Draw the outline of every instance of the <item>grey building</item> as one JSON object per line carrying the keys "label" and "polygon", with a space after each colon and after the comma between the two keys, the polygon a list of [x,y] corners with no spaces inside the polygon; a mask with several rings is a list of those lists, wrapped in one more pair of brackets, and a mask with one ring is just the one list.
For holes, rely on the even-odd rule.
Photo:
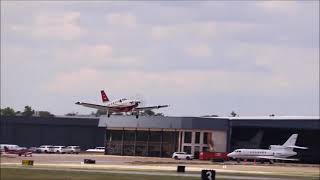
{"label": "grey building", "polygon": [[[296,117],[291,116],[253,117],[215,117],[211,118],[193,117],[181,117],[143,116],[137,119],[130,116],[114,116],[110,117],[102,116],[99,121],[99,127],[105,128],[105,154],[130,155],[151,156],[168,157],[175,151],[183,151],[191,153],[197,156],[199,152],[204,151],[229,152],[237,148],[252,148],[253,143],[256,148],[269,148],[269,145],[283,144],[291,134],[295,133],[299,134],[297,145],[309,147],[309,149],[301,152],[297,150],[302,161],[309,162],[320,162],[320,145],[313,140],[320,137],[320,122],[319,117],[296,116]],[[257,133],[259,134],[259,138],[254,138]]]}
{"label": "grey building", "polygon": [[152,116],[142,116],[137,119],[133,116],[115,116],[108,118],[102,115],[100,118],[68,117],[51,117],[47,118],[39,117],[23,117],[19,116],[15,117],[1,116],[0,123],[0,143],[15,144],[26,147],[39,146],[43,144],[62,145],[77,145],[81,146],[82,150],[105,145],[105,154],[148,156],[169,157],[174,151],[185,151],[196,155],[202,151],[230,152],[238,148],[268,148],[272,144],[283,144],[290,135],[294,133],[299,133],[299,136],[296,145],[309,147],[309,150],[297,150],[298,156],[303,162],[320,163],[320,143],[317,142],[320,137],[320,122],[319,117],[306,117],[302,116],[292,117],[216,117],[212,118],[192,117],[174,117]]}
{"label": "grey building", "polygon": [[100,119],[98,126],[106,128],[106,137],[105,144],[106,154],[131,155],[149,156],[170,157],[174,151],[182,151],[194,154],[197,156],[200,152],[209,150],[213,151],[226,152],[227,150],[228,135],[229,123],[228,119],[219,118],[215,120],[208,118],[182,117],[145,116],[140,117],[138,119],[132,116],[114,116],[110,118],[103,116]]}
{"label": "grey building", "polygon": [[76,145],[80,146],[82,150],[98,146],[102,146],[104,142],[104,129],[97,127],[98,122],[98,118],[65,117],[28,117],[16,116],[12,117],[8,116],[1,116],[0,123],[0,144],[16,144],[20,146],[27,147],[34,147],[39,146],[45,144],[58,145],[62,145],[66,146],[71,145]]}

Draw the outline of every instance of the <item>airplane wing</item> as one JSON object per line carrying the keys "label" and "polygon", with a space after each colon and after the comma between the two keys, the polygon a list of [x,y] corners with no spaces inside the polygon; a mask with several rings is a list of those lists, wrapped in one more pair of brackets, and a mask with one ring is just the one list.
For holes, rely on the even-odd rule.
{"label": "airplane wing", "polygon": [[258,158],[272,160],[284,160],[293,161],[297,161],[300,159],[287,158],[283,158],[271,156],[257,156]]}
{"label": "airplane wing", "polygon": [[108,106],[101,105],[88,103],[81,102],[78,102],[74,104],[81,105],[87,107],[96,109],[104,111],[111,111],[116,110],[116,108],[112,108]]}
{"label": "airplane wing", "polygon": [[137,111],[140,111],[149,110],[163,108],[170,106],[168,105],[157,105],[159,106],[155,106],[143,107],[138,107],[133,110]]}

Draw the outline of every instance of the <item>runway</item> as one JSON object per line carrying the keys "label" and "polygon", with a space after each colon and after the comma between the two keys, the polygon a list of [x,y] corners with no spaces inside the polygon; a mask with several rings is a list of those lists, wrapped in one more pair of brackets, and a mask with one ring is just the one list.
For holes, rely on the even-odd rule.
{"label": "runway", "polygon": [[[158,175],[183,176],[198,177],[202,169],[212,169],[216,171],[217,178],[232,179],[272,179],[276,180],[281,179],[304,179],[307,177],[319,179],[319,165],[310,165],[306,164],[302,165],[294,164],[289,164],[292,166],[281,164],[277,164],[271,165],[267,164],[263,165],[238,165],[233,162],[219,163],[213,163],[209,161],[201,161],[197,160],[187,161],[179,161],[168,158],[138,157],[128,156],[114,156],[106,155],[84,154],[72,155],[74,154],[35,154],[31,157],[21,157],[12,155],[8,156],[1,156],[1,166],[11,168],[23,168],[20,162],[24,159],[34,160],[34,166],[31,168],[41,168],[49,170],[81,171],[94,172],[124,173],[133,174]],[[186,173],[176,173],[177,165],[182,165],[186,167]],[[96,161],[96,164],[83,164],[83,159],[92,159]]]}

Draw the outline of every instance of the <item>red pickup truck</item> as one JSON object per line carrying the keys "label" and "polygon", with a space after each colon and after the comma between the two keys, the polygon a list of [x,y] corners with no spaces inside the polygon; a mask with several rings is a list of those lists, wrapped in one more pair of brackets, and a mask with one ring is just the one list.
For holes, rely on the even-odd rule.
{"label": "red pickup truck", "polygon": [[228,156],[226,155],[229,153],[225,152],[200,152],[199,157],[200,160],[208,160],[217,161],[221,162],[229,160]]}

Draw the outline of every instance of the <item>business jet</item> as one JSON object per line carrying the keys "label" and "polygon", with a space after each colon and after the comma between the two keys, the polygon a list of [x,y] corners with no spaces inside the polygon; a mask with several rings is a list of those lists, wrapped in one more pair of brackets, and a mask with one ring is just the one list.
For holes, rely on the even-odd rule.
{"label": "business jet", "polygon": [[288,158],[289,157],[293,156],[298,154],[292,150],[295,148],[298,149],[308,149],[307,147],[303,147],[297,146],[295,145],[298,135],[299,134],[292,134],[286,142],[282,145],[270,145],[270,149],[237,149],[227,155],[227,156],[236,159],[239,163],[241,158],[242,159],[248,160],[246,159],[262,160],[262,163],[265,159],[266,160],[270,161],[271,164],[275,160],[299,161],[298,160],[300,159]]}
{"label": "business jet", "polygon": [[124,98],[119,99],[114,101],[110,101],[104,90],[101,90],[101,94],[102,102],[106,105],[101,105],[88,103],[82,102],[76,102],[77,105],[81,105],[87,107],[96,109],[104,111],[108,112],[107,113],[107,117],[111,117],[109,116],[113,113],[124,112],[131,112],[135,114],[137,119],[139,116],[139,112],[143,111],[148,110],[163,108],[168,107],[168,105],[163,105],[144,107],[138,107],[141,102],[142,101],[136,100],[131,100]]}

